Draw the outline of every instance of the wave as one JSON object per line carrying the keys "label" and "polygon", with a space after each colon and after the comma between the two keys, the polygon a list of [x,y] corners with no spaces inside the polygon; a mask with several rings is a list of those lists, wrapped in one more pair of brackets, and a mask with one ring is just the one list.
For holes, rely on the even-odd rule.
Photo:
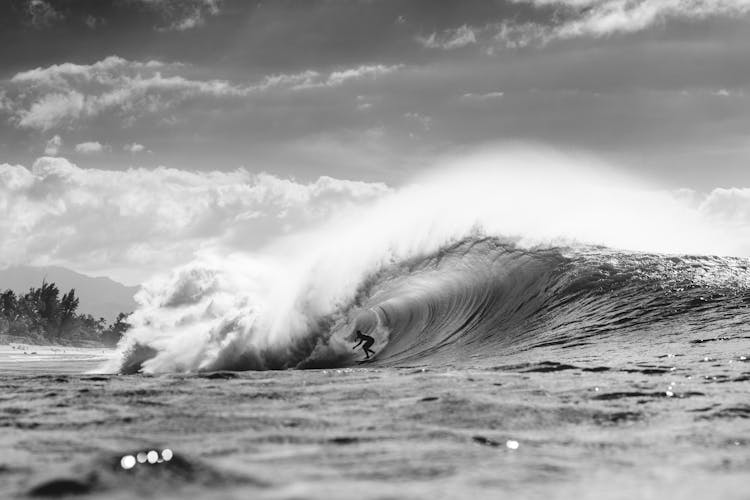
{"label": "wave", "polygon": [[[498,358],[547,347],[567,348],[634,331],[670,332],[679,325],[684,334],[715,324],[715,317],[734,310],[746,315],[749,282],[748,259],[699,255],[711,252],[736,252],[731,239],[710,221],[666,194],[645,190],[574,168],[563,159],[545,160],[533,155],[508,155],[478,162],[462,161],[460,171],[453,169],[403,189],[363,211],[345,215],[322,227],[291,235],[252,255],[232,254],[204,258],[146,285],[137,298],[141,305],[131,318],[132,328],[120,345],[121,358],[106,367],[107,371],[148,372],[287,369],[352,366],[362,355],[352,350],[352,332],[358,328],[376,338],[374,364],[384,366],[466,364],[475,366],[496,363]],[[698,255],[648,253],[648,249],[696,251]]]}
{"label": "wave", "polygon": [[[328,315],[316,318],[303,335],[287,338],[284,343],[262,346],[248,342],[248,337],[229,335],[239,326],[239,319],[223,323],[222,328],[212,331],[210,343],[216,346],[216,356],[196,369],[205,371],[343,367],[352,365],[362,354],[351,351],[351,333],[355,328],[374,336],[377,355],[372,364],[383,366],[495,365],[499,359],[543,347],[569,348],[601,340],[612,334],[624,336],[633,331],[652,331],[666,336],[678,327],[681,336],[689,336],[715,329],[716,319],[732,313],[734,326],[746,324],[750,316],[750,276],[748,259],[698,256],[670,256],[619,252],[600,247],[525,249],[497,238],[471,237],[443,248],[437,253],[396,263],[379,270],[361,283],[353,300]],[[125,371],[137,371],[159,357],[160,350],[131,349],[124,361]],[[195,369],[191,365],[172,365],[175,370]],[[660,341],[652,335],[649,342]]]}

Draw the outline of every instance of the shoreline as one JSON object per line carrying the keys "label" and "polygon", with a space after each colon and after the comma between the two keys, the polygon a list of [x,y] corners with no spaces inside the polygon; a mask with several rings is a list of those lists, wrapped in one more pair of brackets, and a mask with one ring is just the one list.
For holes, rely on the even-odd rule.
{"label": "shoreline", "polygon": [[83,374],[95,369],[112,358],[116,353],[116,349],[105,347],[88,347],[53,345],[36,345],[16,342],[8,344],[0,344],[0,373],[21,375],[26,374],[70,374],[74,373]]}
{"label": "shoreline", "polygon": [[37,339],[19,336],[0,334],[0,346],[19,345],[25,345],[37,347],[52,347],[79,348],[108,349],[115,350],[115,346],[108,346],[102,343],[93,341],[72,341],[56,343],[44,342],[38,342]]}

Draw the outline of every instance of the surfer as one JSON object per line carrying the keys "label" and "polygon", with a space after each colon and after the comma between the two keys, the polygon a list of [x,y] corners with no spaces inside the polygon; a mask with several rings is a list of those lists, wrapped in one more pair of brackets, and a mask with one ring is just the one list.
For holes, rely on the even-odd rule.
{"label": "surfer", "polygon": [[353,350],[358,348],[361,344],[366,355],[366,359],[370,359],[370,353],[374,354],[376,353],[369,348],[374,344],[374,338],[370,336],[364,334],[357,329],[355,339],[359,341],[353,348]]}

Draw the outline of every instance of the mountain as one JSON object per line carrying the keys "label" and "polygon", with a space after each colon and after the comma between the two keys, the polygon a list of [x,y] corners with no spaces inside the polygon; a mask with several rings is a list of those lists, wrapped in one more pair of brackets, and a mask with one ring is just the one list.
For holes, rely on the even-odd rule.
{"label": "mountain", "polygon": [[113,321],[119,312],[132,312],[136,306],[133,296],[137,291],[139,287],[135,286],[127,286],[105,277],[90,277],[65,268],[52,266],[42,267],[18,266],[0,270],[0,291],[11,289],[18,293],[26,293],[30,287],[40,287],[43,281],[56,283],[62,295],[73,288],[80,299],[78,313],[90,314],[96,318],[103,317],[109,322]]}

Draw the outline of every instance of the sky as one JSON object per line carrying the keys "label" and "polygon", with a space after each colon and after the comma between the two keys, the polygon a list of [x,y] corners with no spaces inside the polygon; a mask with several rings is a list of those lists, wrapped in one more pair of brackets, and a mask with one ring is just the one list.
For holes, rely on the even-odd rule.
{"label": "sky", "polygon": [[370,203],[426,172],[443,157],[456,157],[492,145],[521,144],[593,156],[654,187],[692,197],[696,206],[733,217],[738,224],[750,224],[750,0],[290,0],[257,2],[234,0],[6,0],[0,8],[0,264],[55,264],[133,284],[217,241],[232,247],[257,248],[279,234],[312,224],[349,207]]}

